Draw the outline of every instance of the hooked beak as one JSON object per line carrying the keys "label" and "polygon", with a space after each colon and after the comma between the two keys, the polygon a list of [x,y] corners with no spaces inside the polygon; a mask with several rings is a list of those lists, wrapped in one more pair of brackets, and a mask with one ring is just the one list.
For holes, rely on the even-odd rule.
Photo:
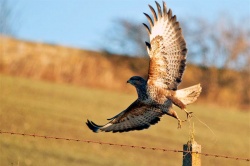
{"label": "hooked beak", "polygon": [[131,81],[129,80],[126,82],[131,84]]}

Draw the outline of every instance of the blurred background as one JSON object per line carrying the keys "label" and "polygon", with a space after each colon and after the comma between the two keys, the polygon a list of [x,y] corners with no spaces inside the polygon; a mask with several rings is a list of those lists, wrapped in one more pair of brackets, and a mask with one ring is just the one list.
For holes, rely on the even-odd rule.
{"label": "blurred background", "polygon": [[[120,134],[102,133],[96,136],[86,128],[84,122],[88,118],[105,123],[106,119],[125,109],[136,97],[135,89],[125,83],[132,75],[139,75],[147,78],[148,65],[149,61],[144,42],[149,40],[145,29],[141,23],[148,23],[143,13],[151,14],[148,4],[155,7],[155,2],[150,0],[123,0],[119,1],[111,0],[100,1],[96,0],[52,0],[0,0],[0,117],[1,131],[9,131],[48,134],[59,136],[105,141],[109,140],[120,143],[154,146],[162,146],[180,149],[188,138],[188,124],[181,131],[176,129],[178,125],[174,119],[164,118],[161,123],[145,131]],[[250,67],[250,0],[208,0],[200,1],[194,0],[184,1],[168,0],[167,5],[180,22],[188,48],[188,62],[181,88],[201,83],[203,90],[199,99],[190,109],[213,129],[215,135],[197,119],[193,119],[196,124],[198,141],[206,145],[205,151],[235,155],[250,156],[250,145],[249,141],[250,133]],[[147,165],[155,162],[153,157],[159,158],[158,164],[180,165],[182,156],[171,154],[165,159],[164,153],[156,152],[156,156],[150,157],[146,160],[143,156],[150,155],[150,151],[143,152],[139,150],[130,153],[126,162],[121,156],[114,160],[112,156],[116,151],[120,156],[129,153],[129,149],[114,149],[97,145],[86,145],[74,143],[63,143],[63,152],[58,150],[61,142],[54,141],[50,142],[53,146],[48,146],[46,140],[38,141],[31,138],[27,139],[0,135],[1,153],[5,153],[0,158],[1,165],[40,165],[44,163],[44,158],[48,158],[47,164],[78,165],[85,162],[89,165],[136,165],[138,161],[133,155],[137,155],[143,160],[141,165]],[[221,165],[229,162],[215,159],[208,159],[204,157],[204,163]],[[246,165],[247,163],[237,161],[230,164]],[[239,135],[232,135],[234,130]],[[139,141],[146,136],[144,141]],[[229,140],[225,141],[225,135]],[[170,145],[164,143],[170,141]],[[228,144],[235,146],[230,148]],[[100,161],[95,158],[100,157]]]}

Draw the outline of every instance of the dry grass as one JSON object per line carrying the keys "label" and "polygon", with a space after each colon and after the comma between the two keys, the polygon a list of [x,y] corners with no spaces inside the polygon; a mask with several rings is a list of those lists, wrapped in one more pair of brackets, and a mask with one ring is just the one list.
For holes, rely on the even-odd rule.
{"label": "dry grass", "polygon": [[[172,149],[182,149],[182,145],[188,141],[189,137],[189,125],[185,123],[181,130],[177,130],[177,120],[166,116],[162,118],[161,122],[147,130],[124,133],[92,133],[84,124],[87,118],[101,124],[106,122],[106,119],[111,117],[127,107],[137,96],[128,94],[95,89],[74,87],[67,85],[36,81],[22,78],[0,75],[0,130],[53,136],[80,139],[92,140],[125,144],[155,147],[162,147]],[[181,165],[182,161],[182,153],[177,153],[145,150],[124,148],[120,148],[104,145],[44,139],[40,138],[24,137],[12,135],[0,135],[0,147],[1,151],[0,160],[0,165],[95,165]],[[213,131],[215,135],[195,118],[193,118],[195,126],[195,140],[202,145],[202,151],[208,153],[215,153],[250,158],[250,141],[249,143],[250,126],[249,121],[250,113],[238,111],[234,109],[227,109],[209,105],[194,105],[187,108],[194,112],[197,117],[208,125]],[[202,165],[237,165],[247,166],[250,162],[202,156]],[[181,111],[177,110],[182,118],[186,115]]]}
{"label": "dry grass", "polygon": [[[140,58],[110,55],[103,53],[83,50],[53,45],[38,43],[26,42],[10,38],[0,36],[0,73],[31,78],[37,80],[43,80],[60,83],[66,83],[76,85],[120,91],[132,92],[133,88],[126,86],[126,82],[131,76],[136,75],[147,77],[148,65],[148,58]],[[223,70],[215,68],[206,68],[188,64],[181,87],[185,87],[200,83],[203,88],[200,98],[206,102],[210,102],[225,106],[239,107],[249,109],[250,97],[250,82],[249,71],[243,72],[239,72],[232,70]]]}

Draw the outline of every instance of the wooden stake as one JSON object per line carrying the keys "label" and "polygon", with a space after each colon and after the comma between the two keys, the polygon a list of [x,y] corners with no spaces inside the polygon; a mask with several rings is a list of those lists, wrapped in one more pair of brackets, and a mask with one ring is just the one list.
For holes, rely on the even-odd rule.
{"label": "wooden stake", "polygon": [[[188,143],[183,145],[183,166],[201,166],[201,155],[199,154],[201,151],[201,145],[197,144],[194,140],[193,142],[188,142]],[[184,152],[186,151],[191,151],[189,152]]]}
{"label": "wooden stake", "polygon": [[[197,144],[197,143],[194,139],[194,123],[192,127],[190,122],[190,136],[189,140],[186,145],[185,143],[183,146],[183,166],[201,166],[201,154],[200,156],[201,150],[201,145]],[[185,152],[188,151],[190,152]]]}

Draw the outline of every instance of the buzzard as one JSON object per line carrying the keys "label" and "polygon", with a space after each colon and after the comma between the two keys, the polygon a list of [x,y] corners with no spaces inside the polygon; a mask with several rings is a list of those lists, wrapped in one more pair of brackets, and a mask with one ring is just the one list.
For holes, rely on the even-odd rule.
{"label": "buzzard", "polygon": [[186,56],[187,52],[186,43],[182,34],[182,31],[175,15],[173,17],[171,9],[167,10],[166,2],[163,2],[163,9],[156,1],[157,14],[153,7],[149,5],[151,11],[153,16],[153,20],[148,14],[144,13],[149,23],[149,26],[143,23],[148,33],[151,42],[146,42],[146,47],[150,58],[148,74],[148,79],[146,80],[139,76],[132,76],[127,82],[135,87],[138,95],[138,98],[126,109],[117,115],[109,119],[108,123],[104,125],[98,125],[91,121],[87,120],[86,125],[94,132],[104,131],[107,132],[122,132],[146,129],[160,121],[160,118],[164,115],[168,115],[177,119],[178,121],[178,128],[181,128],[181,122],[183,122],[172,108],[173,104],[186,112],[187,118],[191,118],[191,112],[186,111],[186,105],[193,103],[197,99],[200,94],[201,90],[200,84],[195,85],[181,90],[177,90],[178,85],[181,83],[186,64]]}

